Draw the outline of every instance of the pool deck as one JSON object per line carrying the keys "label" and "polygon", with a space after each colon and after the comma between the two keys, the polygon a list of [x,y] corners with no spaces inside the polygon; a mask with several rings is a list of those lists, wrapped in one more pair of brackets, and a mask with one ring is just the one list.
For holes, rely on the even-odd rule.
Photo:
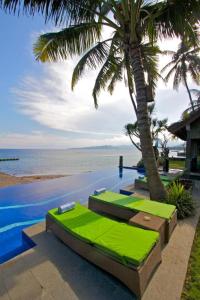
{"label": "pool deck", "polygon": [[[88,262],[76,254],[58,240],[50,233],[46,233],[44,223],[40,223],[24,230],[38,245],[6,263],[0,265],[0,300],[65,300],[73,300],[77,299],[86,300],[116,300],[120,299],[127,300],[135,298],[127,288],[114,278]],[[196,227],[200,213],[200,208],[198,208],[195,217],[189,218],[183,221],[179,222],[168,244],[162,252],[162,262],[155,273],[142,299],[143,300],[176,300],[180,299],[185,277],[187,271],[187,267]],[[200,188],[198,183],[194,190],[194,196],[198,201]]]}

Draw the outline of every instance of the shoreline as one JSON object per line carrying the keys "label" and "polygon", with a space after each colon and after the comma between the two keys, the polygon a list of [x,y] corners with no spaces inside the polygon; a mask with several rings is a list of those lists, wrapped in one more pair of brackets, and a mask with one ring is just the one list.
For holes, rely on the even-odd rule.
{"label": "shoreline", "polygon": [[1,172],[0,173],[0,188],[19,184],[23,184],[35,182],[40,181],[54,179],[64,177],[70,175],[37,175],[19,176],[11,175]]}

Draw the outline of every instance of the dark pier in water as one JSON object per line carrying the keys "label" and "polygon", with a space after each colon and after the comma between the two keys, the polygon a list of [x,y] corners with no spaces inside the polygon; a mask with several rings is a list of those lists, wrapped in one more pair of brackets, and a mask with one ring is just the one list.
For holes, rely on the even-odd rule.
{"label": "dark pier in water", "polygon": [[123,170],[124,169],[128,169],[137,170],[139,172],[144,173],[145,171],[146,170],[142,167],[132,166],[124,166],[123,163],[123,158],[122,154],[119,158],[119,169]]}
{"label": "dark pier in water", "polygon": [[20,159],[18,158],[0,158],[0,162],[3,161],[15,161]]}

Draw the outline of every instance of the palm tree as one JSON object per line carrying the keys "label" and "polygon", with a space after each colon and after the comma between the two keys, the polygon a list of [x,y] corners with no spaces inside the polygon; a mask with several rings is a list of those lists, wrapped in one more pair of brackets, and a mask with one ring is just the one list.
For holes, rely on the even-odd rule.
{"label": "palm tree", "polygon": [[[150,128],[152,139],[152,144],[158,140],[158,138],[159,134],[164,132],[166,130],[167,126],[168,119],[164,118],[166,119],[158,120],[157,118],[153,118],[153,114],[155,109],[155,103],[148,105],[148,111],[150,122]],[[140,145],[134,141],[133,137],[135,137],[138,139],[140,139],[140,133],[138,127],[138,123],[137,121],[135,122],[126,124],[124,128],[125,128],[125,133],[130,139],[133,145],[140,151],[142,151]]]}
{"label": "palm tree", "polygon": [[182,40],[177,51],[178,52],[170,51],[173,56],[172,61],[167,64],[162,70],[162,72],[166,71],[168,68],[169,70],[165,78],[167,82],[174,73],[173,85],[174,89],[178,89],[181,82],[184,84],[187,90],[190,101],[190,104],[193,111],[195,110],[191,94],[191,92],[188,85],[188,75],[190,75],[194,82],[198,85],[200,82],[200,75],[199,77],[200,69],[200,57],[198,56],[200,49],[199,47],[192,47],[185,42],[183,41]]}
{"label": "palm tree", "polygon": [[[106,59],[105,51],[108,51],[108,56],[111,58],[114,52],[117,59],[117,53],[123,53],[123,57],[127,60],[126,67],[126,71],[133,77],[136,100],[136,105],[138,126],[140,133],[140,139],[143,158],[147,173],[150,192],[150,197],[156,199],[164,199],[166,195],[165,189],[161,182],[158,172],[153,148],[148,113],[148,100],[152,98],[152,83],[144,69],[144,62],[142,58],[142,46],[145,41],[154,45],[158,38],[179,37],[184,34],[191,37],[193,43],[197,43],[196,24],[200,18],[200,5],[199,1],[187,0],[177,1],[179,0],[148,1],[142,0],[123,0],[119,1],[111,0],[59,0],[0,0],[0,4],[4,9],[18,13],[21,9],[26,13],[33,15],[37,12],[43,14],[46,20],[52,19],[57,25],[64,26],[64,29],[56,33],[51,33],[41,36],[36,44],[35,49],[36,57],[42,61],[55,61],[59,59],[66,59],[74,54],[82,55],[96,44],[104,45],[106,47],[95,55],[91,56],[91,63],[95,66],[104,63],[101,72],[102,76],[106,74],[109,79],[108,64],[111,62]],[[103,26],[111,28],[113,32],[110,41],[102,42],[101,34]]]}

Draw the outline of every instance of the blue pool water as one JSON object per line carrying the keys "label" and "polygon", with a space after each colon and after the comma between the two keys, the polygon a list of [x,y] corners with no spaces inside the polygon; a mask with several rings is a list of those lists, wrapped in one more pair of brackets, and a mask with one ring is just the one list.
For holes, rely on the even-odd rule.
{"label": "blue pool water", "polygon": [[81,203],[86,203],[89,195],[93,193],[95,189],[103,187],[113,191],[119,192],[120,188],[132,183],[140,174],[135,170],[125,170],[121,173],[118,168],[105,170],[60,178],[46,181],[9,187],[0,189],[0,263],[2,263],[22,252],[34,246],[33,242],[25,236],[22,231],[24,228],[44,220],[46,212],[50,209],[58,206],[69,201],[77,201]]}

